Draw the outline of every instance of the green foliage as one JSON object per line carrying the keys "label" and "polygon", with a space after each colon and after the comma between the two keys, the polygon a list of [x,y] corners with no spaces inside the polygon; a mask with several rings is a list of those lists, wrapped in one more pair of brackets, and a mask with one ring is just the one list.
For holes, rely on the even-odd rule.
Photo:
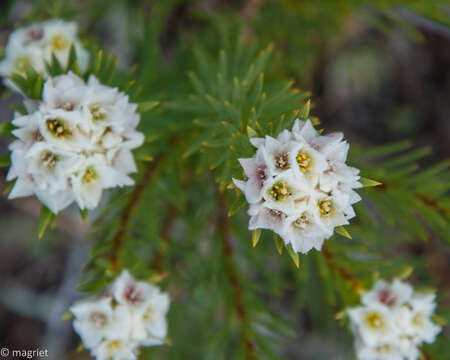
{"label": "green foliage", "polygon": [[[171,293],[172,304],[169,316],[171,347],[144,349],[143,358],[249,359],[244,339],[250,339],[257,359],[279,359],[287,357],[283,349],[296,341],[298,323],[307,324],[312,330],[340,340],[350,349],[352,339],[341,328],[346,325],[342,315],[346,307],[358,304],[361,291],[380,278],[405,277],[411,274],[419,284],[437,285],[437,281],[428,270],[425,256],[404,249],[419,245],[424,249],[435,241],[450,242],[448,227],[450,212],[448,160],[429,166],[429,149],[414,149],[408,141],[367,148],[352,143],[349,163],[361,169],[363,201],[356,206],[357,216],[349,227],[339,227],[322,251],[300,255],[285,247],[281,238],[266,231],[248,231],[247,203],[243,195],[235,191],[230,179],[243,177],[237,158],[252,157],[255,151],[248,138],[277,134],[292,127],[294,120],[311,118],[316,125],[320,122],[314,116],[314,98],[309,101],[310,94],[296,87],[310,83],[325,46],[335,47],[342,39],[344,19],[352,18],[377,20],[377,30],[407,25],[386,1],[376,1],[367,6],[360,0],[306,2],[289,0],[264,2],[260,9],[261,16],[246,20],[242,32],[226,30],[234,26],[238,11],[207,13],[194,2],[172,1],[134,2],[95,0],[86,6],[86,33],[110,10],[128,9],[124,16],[132,20],[128,39],[134,50],[135,67],[124,70],[117,66],[117,58],[91,43],[91,62],[86,74],[79,74],[75,49],[71,47],[68,67],[63,67],[54,55],[47,67],[48,74],[55,76],[71,71],[86,78],[95,74],[103,84],[117,87],[137,103],[141,118],[139,130],[145,134],[146,143],[135,152],[138,168],[135,187],[110,191],[106,202],[99,212],[90,215],[92,246],[79,289],[92,295],[104,290],[122,268],[127,268],[138,277],[157,283]],[[12,81],[30,99],[41,99],[43,78],[28,66],[24,75],[13,74]],[[64,7],[62,1],[39,0],[31,19],[59,16],[74,17],[73,6]],[[436,1],[404,1],[394,2],[444,23]],[[195,26],[172,30],[170,46],[162,47],[174,16],[180,12]],[[448,340],[443,336],[438,342],[424,349],[433,359],[450,352]],[[41,238],[57,218],[44,206],[39,219],[38,234]],[[1,122],[0,136],[10,136],[14,126]],[[236,309],[236,292],[242,297],[245,317]],[[438,315],[450,322],[448,307],[440,306]],[[239,288],[230,279],[230,269],[234,269]],[[232,246],[231,261],[225,245],[228,240]],[[8,166],[8,158],[4,156],[0,165]],[[85,222],[89,215],[82,211],[80,215]]]}

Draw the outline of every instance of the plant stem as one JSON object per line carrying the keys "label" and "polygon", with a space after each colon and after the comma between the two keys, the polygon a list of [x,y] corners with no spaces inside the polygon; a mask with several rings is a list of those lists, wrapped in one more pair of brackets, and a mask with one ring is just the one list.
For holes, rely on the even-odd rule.
{"label": "plant stem", "polygon": [[222,245],[224,253],[224,261],[226,274],[233,293],[233,298],[236,311],[239,318],[243,326],[242,337],[242,341],[245,347],[246,355],[246,360],[256,360],[255,347],[250,334],[248,318],[245,303],[244,296],[233,257],[234,253],[232,244],[230,226],[230,219],[227,212],[227,205],[225,197],[216,184],[216,194],[219,205],[217,223],[217,227],[220,231],[222,241]]}
{"label": "plant stem", "polygon": [[114,235],[112,248],[110,256],[111,271],[116,274],[119,269],[119,252],[122,246],[123,241],[130,223],[131,217],[142,195],[149,184],[159,164],[164,157],[164,155],[158,155],[148,166],[140,182],[136,186],[132,194],[128,203],[123,210],[119,222],[119,229]]}
{"label": "plant stem", "polygon": [[363,288],[360,280],[352,275],[348,270],[341,266],[336,264],[334,260],[335,256],[324,243],[322,250],[324,257],[329,267],[339,275],[344,281],[349,283],[352,289],[358,294]]}

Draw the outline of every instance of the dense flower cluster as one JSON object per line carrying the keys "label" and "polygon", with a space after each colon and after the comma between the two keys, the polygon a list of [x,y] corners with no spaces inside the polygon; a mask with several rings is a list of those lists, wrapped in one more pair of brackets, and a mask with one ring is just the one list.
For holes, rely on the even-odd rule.
{"label": "dense flower cluster", "polygon": [[5,76],[9,76],[14,73],[24,74],[26,64],[31,65],[37,72],[44,76],[47,75],[46,64],[51,62],[53,53],[63,67],[67,66],[69,58],[70,50],[72,43],[76,51],[78,66],[82,73],[87,69],[89,58],[89,54],[81,45],[77,37],[78,27],[76,23],[59,20],[51,20],[21,28],[11,33],[6,49],[6,56],[0,63],[0,75]]}
{"label": "dense flower cluster", "polygon": [[145,137],[135,129],[141,118],[136,111],[137,105],[129,103],[127,96],[116,89],[102,85],[93,75],[87,83],[76,75],[71,73],[54,78],[49,78],[44,85],[42,99],[38,102],[25,101],[28,111],[27,116],[16,113],[12,124],[18,128],[12,132],[18,139],[10,145],[11,155],[11,166],[6,179],[16,181],[9,197],[12,198],[35,195],[55,214],[76,201],[81,209],[94,209],[100,201],[103,189],[135,184],[128,174],[135,172],[136,167],[131,150],[141,145]]}
{"label": "dense flower cluster", "polygon": [[362,296],[362,306],[355,307],[348,310],[352,330],[355,336],[355,349],[360,360],[417,360],[421,356],[418,348],[423,342],[432,343],[441,329],[430,320],[435,308],[435,293],[425,294],[415,293],[410,285],[396,279],[390,284],[381,280],[376,283],[373,288]]}
{"label": "dense flower cluster", "polygon": [[361,187],[359,180],[359,170],[345,165],[349,144],[343,140],[343,133],[334,133],[327,135],[319,135],[309,120],[305,122],[296,120],[292,131],[285,130],[276,137],[254,138],[250,141],[257,149],[255,157],[239,160],[247,177],[247,181],[234,180],[235,185],[243,191],[250,206],[249,213],[250,217],[249,230],[261,228],[272,230],[280,235],[286,244],[291,244],[294,251],[306,253],[313,248],[320,250],[324,240],[332,235],[335,227],[348,224],[348,220],[356,215],[351,205],[360,200],[359,195],[352,189]]}
{"label": "dense flower cluster", "polygon": [[167,322],[166,317],[169,307],[169,298],[167,294],[163,293],[156,287],[148,283],[136,281],[127,271],[123,271],[121,275],[117,278],[106,296],[79,301],[72,306],[70,310],[75,318],[73,324],[74,328],[80,336],[85,347],[89,349],[94,357],[99,360],[136,360],[141,346],[154,346],[164,344],[167,333]]}

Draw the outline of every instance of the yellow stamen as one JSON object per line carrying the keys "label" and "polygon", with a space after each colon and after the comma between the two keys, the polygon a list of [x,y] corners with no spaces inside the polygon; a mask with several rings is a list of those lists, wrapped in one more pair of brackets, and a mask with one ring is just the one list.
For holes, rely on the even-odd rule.
{"label": "yellow stamen", "polygon": [[311,169],[313,165],[311,157],[306,153],[300,150],[297,155],[296,159],[301,171],[304,173],[307,172],[311,171]]}
{"label": "yellow stamen", "polygon": [[375,330],[379,330],[383,328],[385,323],[383,318],[382,315],[376,312],[369,312],[365,317],[365,321],[367,325],[371,328]]}
{"label": "yellow stamen", "polygon": [[61,34],[57,34],[52,37],[51,42],[52,48],[57,51],[63,50],[67,48],[69,44],[66,38]]}
{"label": "yellow stamen", "polygon": [[276,200],[283,200],[292,195],[290,189],[285,181],[280,181],[276,183],[275,183],[269,191],[269,193],[275,201]]}

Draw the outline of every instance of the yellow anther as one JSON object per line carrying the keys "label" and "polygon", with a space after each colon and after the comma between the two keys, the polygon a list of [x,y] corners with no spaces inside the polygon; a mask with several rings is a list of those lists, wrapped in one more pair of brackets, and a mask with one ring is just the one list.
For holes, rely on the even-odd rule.
{"label": "yellow anther", "polygon": [[325,200],[320,200],[318,203],[319,208],[322,216],[327,217],[331,216],[332,213],[337,211],[335,207],[333,207],[333,203],[331,201]]}
{"label": "yellow anther", "polygon": [[292,194],[289,187],[288,188],[287,182],[283,181],[278,181],[280,182],[275,183],[269,191],[269,193],[273,199],[277,201],[279,200],[283,200],[290,196]]}
{"label": "yellow anther", "polygon": [[61,34],[56,34],[51,40],[51,44],[53,49],[56,50],[63,50],[68,47],[68,42],[66,38]]}

